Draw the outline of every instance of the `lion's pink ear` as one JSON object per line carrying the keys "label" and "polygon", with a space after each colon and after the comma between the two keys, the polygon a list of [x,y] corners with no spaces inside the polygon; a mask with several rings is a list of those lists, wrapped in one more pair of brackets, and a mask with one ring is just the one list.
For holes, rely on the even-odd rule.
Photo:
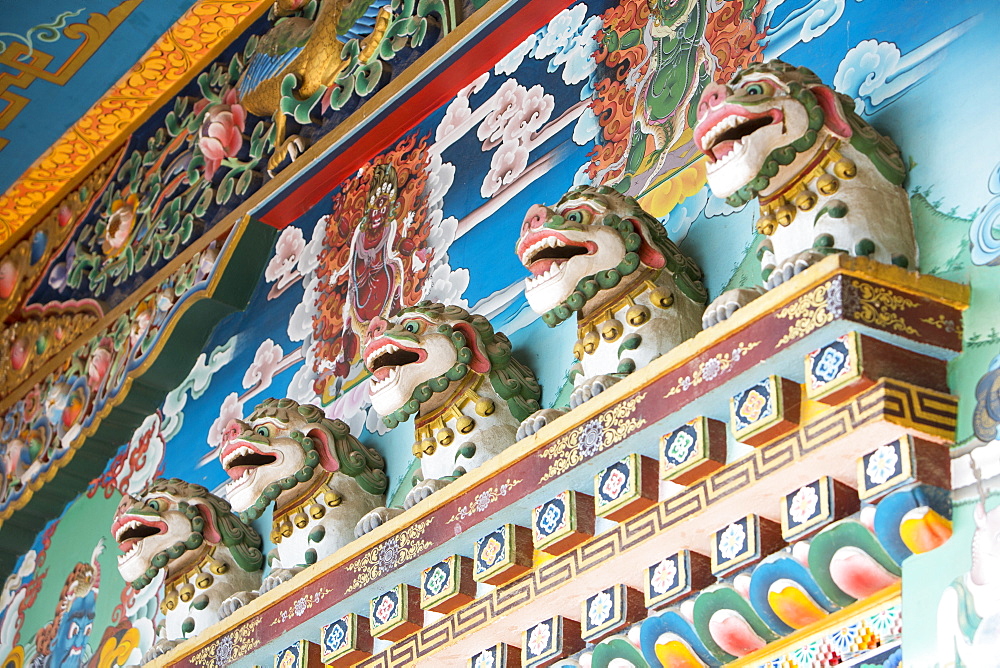
{"label": "lion's pink ear", "polygon": [[809,88],[815,96],[825,115],[825,125],[836,135],[842,139],[849,139],[853,133],[836,93],[828,87],[820,85]]}
{"label": "lion's pink ear", "polygon": [[214,516],[207,503],[196,500],[193,503],[198,510],[205,523],[203,534],[206,540],[211,543],[217,544],[222,542],[222,536],[220,531],[214,520]]}
{"label": "lion's pink ear", "polygon": [[472,324],[464,321],[458,321],[454,323],[454,328],[464,334],[468,346],[472,352],[472,359],[469,363],[469,367],[476,373],[487,373],[490,369],[490,363],[485,351],[482,347],[478,334]]}
{"label": "lion's pink ear", "polygon": [[651,244],[649,239],[647,230],[640,220],[633,218],[628,218],[632,223],[635,230],[640,236],[642,241],[638,253],[641,262],[645,265],[659,270],[665,266],[665,259],[661,251]]}
{"label": "lion's pink ear", "polygon": [[340,467],[339,462],[333,450],[333,445],[330,441],[330,435],[326,430],[319,428],[314,428],[306,435],[313,441],[315,449],[319,456],[321,466],[326,470],[330,472],[338,471]]}

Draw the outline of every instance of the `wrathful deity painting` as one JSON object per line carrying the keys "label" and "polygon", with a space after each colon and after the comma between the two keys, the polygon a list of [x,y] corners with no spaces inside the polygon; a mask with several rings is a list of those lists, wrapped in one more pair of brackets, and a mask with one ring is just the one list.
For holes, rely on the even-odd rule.
{"label": "wrathful deity painting", "polygon": [[[116,515],[143,517],[142,501],[180,480],[220,499],[259,535],[260,576],[241,584],[230,613],[408,507],[445,490],[450,483],[700,332],[717,324],[831,252],[866,256],[972,286],[972,302],[962,324],[963,350],[950,364],[951,390],[960,397],[954,535],[943,549],[906,562],[903,577],[927,582],[916,595],[904,590],[907,665],[974,667],[1000,643],[993,573],[1000,571],[996,378],[1000,345],[993,300],[1000,287],[1000,134],[983,129],[984,110],[1000,102],[994,74],[999,7],[970,0],[926,5],[875,0],[597,0],[569,3],[537,30],[464,78],[456,94],[413,118],[377,150],[348,155],[344,176],[271,237],[246,288],[245,308],[227,307],[198,349],[178,361],[181,378],[118,445],[102,473],[37,536],[0,591],[0,659],[3,666],[136,665],[159,639],[181,640],[196,633],[171,617],[166,573],[127,564],[145,529],[114,522]],[[278,173],[303,169],[300,156],[452,27],[442,2],[431,19],[414,3],[282,2],[252,35],[241,38],[139,134],[86,203],[62,213],[67,230],[56,245],[23,250],[46,258],[27,300],[37,312],[67,312],[63,332],[81,332],[111,312],[117,319],[0,413],[0,512],[15,508],[32,486],[69,460],[165,346],[183,314],[241,262],[237,241],[211,227]],[[873,229],[850,223],[867,189],[882,193],[892,214],[913,224]],[[472,393],[452,423],[436,415],[435,390],[454,381]],[[19,330],[0,345],[17,373],[45,347]],[[21,292],[25,258],[0,258],[0,299]],[[461,418],[504,432],[503,447],[477,441],[456,426]],[[425,363],[429,371],[391,401],[373,397]],[[797,178],[815,162],[839,173],[836,183]],[[314,40],[337,31],[336,59]],[[287,79],[309,57],[325,64]],[[365,492],[356,507],[340,498],[356,487]],[[279,487],[254,486],[272,467]],[[124,545],[127,582],[117,570],[118,545]],[[669,336],[654,333],[663,315],[673,319]],[[158,272],[176,257],[185,264],[167,277]]]}

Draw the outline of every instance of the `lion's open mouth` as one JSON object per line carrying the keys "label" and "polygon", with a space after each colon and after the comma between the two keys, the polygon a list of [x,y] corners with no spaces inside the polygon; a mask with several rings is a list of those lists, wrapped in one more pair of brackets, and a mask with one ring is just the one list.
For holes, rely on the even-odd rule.
{"label": "lion's open mouth", "polygon": [[385,342],[372,349],[366,356],[366,365],[377,382],[385,380],[395,373],[395,370],[399,367],[418,362],[422,359],[420,354],[412,350],[402,348],[391,342]]}
{"label": "lion's open mouth", "polygon": [[247,471],[276,462],[278,458],[274,455],[262,453],[246,445],[242,445],[233,449],[224,456],[222,463],[227,474],[234,480],[243,476]]}
{"label": "lion's open mouth", "polygon": [[158,534],[163,533],[164,529],[154,524],[148,524],[138,519],[128,519],[114,529],[115,539],[123,553],[119,557],[119,561],[124,561],[137,549],[139,545],[144,539]]}
{"label": "lion's open mouth", "polygon": [[557,235],[543,235],[520,253],[520,258],[525,267],[536,277],[548,274],[553,269],[567,262],[574,257],[590,254],[591,250],[588,244],[581,242],[574,242]]}
{"label": "lion's open mouth", "polygon": [[708,156],[712,163],[723,159],[742,144],[742,140],[762,128],[772,124],[777,120],[772,114],[766,114],[751,118],[733,114],[723,118],[701,136],[699,143],[703,152]]}

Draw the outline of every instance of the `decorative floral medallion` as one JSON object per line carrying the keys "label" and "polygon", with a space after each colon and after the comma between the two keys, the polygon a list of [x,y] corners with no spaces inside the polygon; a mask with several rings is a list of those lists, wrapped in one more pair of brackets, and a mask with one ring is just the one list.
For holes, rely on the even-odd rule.
{"label": "decorative floral medallion", "polygon": [[755,341],[748,344],[740,342],[728,353],[719,353],[712,357],[699,363],[690,375],[681,376],[677,381],[676,385],[669,390],[663,398],[667,398],[685,392],[706,382],[710,383],[735,370],[738,362],[760,345],[761,341]]}
{"label": "decorative floral medallion", "polygon": [[756,387],[750,389],[747,393],[742,396],[742,400],[738,403],[737,415],[743,423],[750,424],[770,414],[770,408],[769,403],[770,395]]}
{"label": "decorative floral medallion", "polygon": [[896,444],[888,444],[880,447],[867,457],[867,463],[865,467],[866,474],[870,482],[874,485],[881,485],[891,478],[897,472],[899,461]]}
{"label": "decorative floral medallion", "polygon": [[547,472],[539,478],[539,483],[543,483],[576,467],[584,461],[618,443],[645,426],[646,418],[636,416],[640,404],[644,399],[647,393],[641,392],[607,409],[601,414],[562,436],[545,448],[540,454],[541,459],[553,460]]}
{"label": "decorative floral medallion", "polygon": [[476,494],[472,501],[460,507],[446,522],[449,524],[461,521],[478,514],[484,512],[500,499],[505,496],[518,485],[523,481],[520,479],[508,480],[501,484],[492,486],[485,490]]}
{"label": "decorative floral medallion", "polygon": [[527,645],[529,658],[535,658],[540,656],[546,652],[550,647],[552,638],[551,627],[553,620],[549,619],[539,623],[528,631],[527,636]]}
{"label": "decorative floral medallion", "polygon": [[602,424],[599,420],[591,420],[584,424],[578,436],[577,443],[577,448],[581,457],[587,458],[600,451],[604,440],[604,430]]}
{"label": "decorative floral medallion", "polygon": [[472,668],[494,668],[497,664],[496,654],[499,650],[499,647],[493,646],[475,655],[474,655],[470,663]]}
{"label": "decorative floral medallion", "polygon": [[614,611],[614,603],[612,595],[609,591],[602,591],[590,599],[587,611],[587,615],[590,627],[599,627],[610,619]]}
{"label": "decorative floral medallion", "polygon": [[503,545],[499,539],[495,536],[490,536],[485,545],[479,553],[480,559],[485,568],[491,567],[497,563],[503,552]]}
{"label": "decorative floral medallion", "polygon": [[815,357],[812,369],[814,384],[821,384],[814,382],[828,383],[850,371],[849,360],[843,341],[839,340],[821,349],[820,354]]}
{"label": "decorative floral medallion", "polygon": [[746,530],[741,522],[736,522],[731,524],[724,529],[719,537],[718,544],[718,551],[725,560],[732,560],[745,549],[746,541]]}
{"label": "decorative floral medallion", "polygon": [[[837,519],[849,513],[850,497],[857,498],[852,489],[847,493],[841,491],[846,488],[826,475],[786,495],[782,501],[781,509],[782,537],[787,541],[797,540],[812,534]],[[841,499],[839,512],[836,508],[835,499]]]}
{"label": "decorative floral medallion", "polygon": [[789,514],[796,524],[801,524],[812,518],[817,512],[819,505],[819,496],[812,485],[808,485],[799,489],[792,498],[789,504]]}
{"label": "decorative floral medallion", "polygon": [[677,555],[674,555],[660,562],[653,567],[649,582],[651,591],[656,594],[661,595],[667,592],[677,584],[677,578],[678,570],[676,565]]}
{"label": "decorative floral medallion", "polygon": [[298,659],[298,646],[291,646],[282,651],[276,665],[280,668],[293,668],[297,665]]}
{"label": "decorative floral medallion", "polygon": [[345,593],[349,593],[363,587],[389,573],[429,549],[432,544],[424,538],[428,528],[434,520],[433,516],[417,522],[375,546],[356,559],[346,564],[345,568],[355,576]]}
{"label": "decorative floral medallion", "polygon": [[446,562],[440,562],[426,571],[427,574],[424,580],[424,590],[427,596],[431,597],[436,596],[442,592],[449,580],[450,574],[450,565]]}

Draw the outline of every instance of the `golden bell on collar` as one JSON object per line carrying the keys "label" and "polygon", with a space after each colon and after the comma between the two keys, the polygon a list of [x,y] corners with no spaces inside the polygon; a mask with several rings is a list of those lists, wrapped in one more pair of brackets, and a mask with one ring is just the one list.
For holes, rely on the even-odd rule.
{"label": "golden bell on collar", "polygon": [[795,197],[794,202],[795,206],[801,211],[808,211],[815,207],[818,200],[817,194],[809,190],[805,190]]}
{"label": "golden bell on collar", "polygon": [[834,173],[838,178],[846,180],[854,178],[857,174],[857,167],[855,163],[848,158],[842,158],[835,163],[833,169]]}
{"label": "golden bell on collar", "polygon": [[650,300],[653,305],[661,309],[669,308],[674,302],[674,296],[669,290],[659,287],[658,287],[650,293]]}
{"label": "golden bell on collar", "polygon": [[628,310],[626,314],[626,320],[628,324],[634,327],[640,326],[649,320],[651,313],[648,307],[641,305],[633,305]]}
{"label": "golden bell on collar", "polygon": [[787,205],[781,205],[775,212],[775,219],[780,226],[786,227],[794,221],[796,214],[796,210],[794,207]]}
{"label": "golden bell on collar", "polygon": [[605,341],[612,342],[618,339],[622,335],[624,327],[621,322],[613,318],[602,323],[600,327],[600,335]]}
{"label": "golden bell on collar", "polygon": [[495,412],[496,408],[495,402],[491,399],[487,398],[480,398],[475,405],[475,409],[477,414],[483,417],[491,415]]}
{"label": "golden bell on collar", "polygon": [[768,215],[764,215],[759,218],[756,225],[756,228],[759,233],[766,235],[771,235],[777,230],[777,222],[774,216]]}
{"label": "golden bell on collar", "polygon": [[839,183],[835,177],[829,174],[824,174],[816,180],[816,187],[820,194],[827,196],[834,194],[839,190]]}
{"label": "golden bell on collar", "polygon": [[586,354],[592,354],[596,349],[601,339],[595,330],[591,330],[582,338],[583,349]]}
{"label": "golden bell on collar", "polygon": [[195,593],[195,588],[190,582],[185,582],[182,586],[178,588],[178,595],[181,601],[186,602],[190,601],[193,597]]}

